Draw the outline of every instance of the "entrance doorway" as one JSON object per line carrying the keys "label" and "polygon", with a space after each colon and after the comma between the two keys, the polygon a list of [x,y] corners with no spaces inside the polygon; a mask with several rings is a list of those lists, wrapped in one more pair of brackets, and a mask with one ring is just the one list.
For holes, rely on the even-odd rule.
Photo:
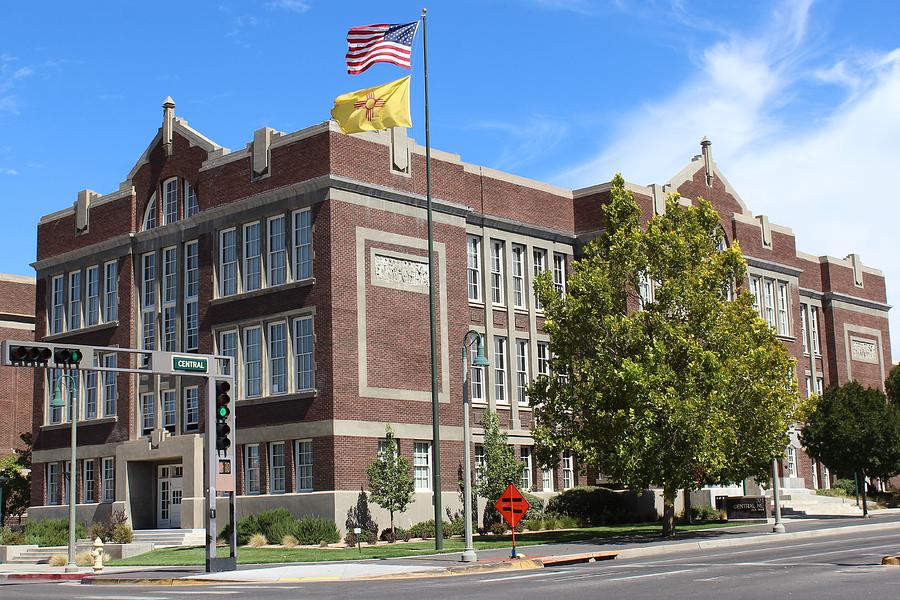
{"label": "entrance doorway", "polygon": [[182,465],[158,465],[157,488],[157,529],[181,528],[181,518],[180,511],[183,492],[182,483],[183,469]]}

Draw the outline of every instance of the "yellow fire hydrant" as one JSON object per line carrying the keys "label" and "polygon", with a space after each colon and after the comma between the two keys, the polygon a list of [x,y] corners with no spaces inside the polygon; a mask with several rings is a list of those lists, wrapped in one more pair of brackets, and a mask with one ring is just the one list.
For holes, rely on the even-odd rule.
{"label": "yellow fire hydrant", "polygon": [[93,543],[93,549],[89,552],[93,560],[93,570],[96,575],[103,572],[103,563],[104,545],[101,539],[98,536]]}

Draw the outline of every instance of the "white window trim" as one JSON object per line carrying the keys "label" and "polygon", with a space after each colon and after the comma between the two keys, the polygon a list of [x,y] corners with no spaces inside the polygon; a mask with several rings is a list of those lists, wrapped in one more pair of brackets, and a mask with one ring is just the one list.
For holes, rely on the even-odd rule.
{"label": "white window trim", "polygon": [[[79,270],[68,273],[68,288],[67,317],[68,330],[75,330],[83,327],[83,289],[82,272]],[[77,291],[78,298],[77,301],[77,311],[75,305],[74,292]],[[77,278],[77,284],[74,282]]]}
{"label": "white window trim", "polygon": [[[290,392],[290,376],[291,372],[290,363],[290,334],[288,330],[288,323],[282,320],[279,320],[266,323],[266,338],[265,342],[267,351],[267,390],[269,395],[283,395]],[[273,378],[275,374],[272,350],[273,337],[272,333],[273,329],[280,326],[282,328],[283,334],[282,340],[283,348],[283,355],[281,358],[283,362],[283,370],[282,374],[283,382],[281,391],[275,391]]]}
{"label": "white window trim", "polygon": [[[158,302],[159,286],[157,285],[158,275],[156,252],[141,254],[140,261],[140,298],[141,318],[140,325],[141,345],[142,349],[154,349],[158,348],[157,339],[159,335],[159,329],[156,317],[156,309]],[[153,266],[153,279],[147,279],[147,259],[152,257]],[[152,335],[148,348],[146,332],[146,326],[148,322],[153,322]],[[148,294],[148,282],[153,285],[152,293]],[[147,304],[148,296],[153,304]]]}
{"label": "white window trim", "polygon": [[[184,256],[183,260],[184,270],[183,346],[185,350],[197,350],[199,346],[199,289],[200,285],[199,262],[199,249],[198,240],[184,243]],[[196,280],[196,294],[190,294],[189,276],[193,270]],[[190,269],[189,261],[192,251],[196,268]],[[194,312],[193,329],[189,316],[193,307]]]}
{"label": "white window trim", "polygon": [[[292,238],[292,272],[294,280],[299,281],[313,277],[313,236],[312,213],[311,208],[306,208],[291,212]],[[299,238],[299,234],[303,228],[297,226],[303,220],[303,215],[308,215],[309,219],[309,239],[308,243],[303,244]],[[302,263],[299,256],[302,247],[308,247],[309,259],[308,257],[309,272],[305,275],[303,274]]]}
{"label": "white window trim", "polygon": [[[55,462],[47,463],[46,476],[46,481],[47,505],[61,505],[61,480],[59,463]],[[56,489],[54,490],[54,485]]]}
{"label": "white window trim", "polygon": [[[226,297],[240,293],[241,276],[239,271],[240,257],[238,250],[238,241],[237,228],[233,227],[219,231],[218,287],[218,297]],[[225,262],[225,246],[224,239],[227,234],[233,234],[233,244],[234,260]],[[226,265],[234,265],[233,292],[226,293],[225,284],[226,286],[225,269]]]}
{"label": "white window trim", "polygon": [[[312,492],[315,484],[314,477],[314,471],[315,457],[312,439],[302,439],[295,442],[295,459],[294,463],[295,473],[295,491],[303,493]],[[307,464],[302,463],[301,459],[303,444],[308,444],[310,462]],[[309,466],[309,486],[302,485],[304,479],[301,474],[301,467]]]}
{"label": "white window trim", "polygon": [[[118,261],[114,260],[104,263],[103,300],[103,321],[107,323],[118,321]],[[112,269],[112,277],[110,277],[110,269]]]}
{"label": "white window trim", "polygon": [[566,255],[559,253],[553,253],[553,278],[555,289],[561,296],[565,296],[566,292]]}
{"label": "white window trim", "polygon": [[563,489],[565,490],[575,488],[574,460],[573,455],[569,452],[564,452],[562,458],[562,469]]}
{"label": "white window trim", "polygon": [[[159,291],[161,324],[160,331],[160,348],[164,351],[174,352],[179,350],[178,335],[178,320],[177,309],[178,287],[178,254],[176,246],[162,248],[162,266],[161,287]],[[168,338],[170,332],[173,337]],[[168,285],[171,280],[172,286]]]}
{"label": "white window trim", "polygon": [[[261,325],[252,325],[243,328],[241,338],[243,351],[242,353],[243,359],[242,363],[243,375],[242,379],[245,383],[244,398],[254,398],[263,396],[265,392],[265,383],[263,368],[265,361],[264,353],[265,341],[263,337],[263,330]],[[259,393],[251,395],[249,393],[249,378],[247,375],[247,368],[248,364],[247,359],[248,354],[247,349],[248,344],[247,333],[256,329],[259,333],[259,353],[257,361],[253,362],[259,362],[259,377],[260,381],[259,388]]]}
{"label": "white window trim", "polygon": [[[51,298],[49,303],[50,309],[48,319],[50,334],[58,334],[66,331],[66,316],[67,310],[65,298],[65,276],[61,274],[52,277],[50,289]],[[59,312],[59,319],[55,318]]]}
{"label": "white window trim", "polygon": [[[180,207],[178,183],[177,177],[165,180],[162,185],[163,203],[163,225],[168,225],[177,222],[179,219]],[[174,191],[174,198],[175,212],[174,217],[170,221],[169,210],[169,193],[170,183],[171,187]]]}
{"label": "white window trim", "polygon": [[[433,489],[432,480],[433,449],[430,441],[416,440],[413,445],[413,475],[415,492],[429,492]],[[419,487],[416,471],[421,468],[425,468],[427,472],[427,487]],[[419,450],[420,445],[427,445],[427,453],[424,454],[427,462],[423,465],[416,465],[416,458],[421,458],[423,455]]]}
{"label": "white window trim", "polygon": [[[187,180],[184,180],[183,190],[184,198],[184,217],[189,218],[199,213],[199,197],[196,192],[196,188],[191,185]],[[196,202],[196,210],[191,213],[190,207],[191,203],[190,201],[192,197]]]}
{"label": "white window trim", "polygon": [[528,446],[522,446],[520,449],[520,460],[523,464],[522,473],[520,477],[520,485],[522,485],[522,491],[531,492],[533,485],[533,457],[532,448]]}
{"label": "white window trim", "polygon": [[[200,412],[200,407],[199,386],[187,386],[182,389],[183,432],[194,432],[199,430]],[[188,400],[191,392],[195,393],[196,401],[196,415],[194,420],[190,420],[190,412],[188,409]]]}
{"label": "white window trim", "polygon": [[[536,278],[547,270],[547,257],[548,253],[546,249],[540,248],[532,248],[533,275],[532,282],[532,288]],[[536,295],[536,293],[533,293],[533,301],[536,312],[543,313],[543,307]]]}
{"label": "white window trim", "polygon": [[[262,228],[260,222],[243,223],[242,230],[241,252],[242,262],[242,267],[241,290],[247,292],[264,289],[266,287],[264,278],[265,272],[263,261]],[[259,263],[258,267],[259,283],[258,287],[252,288],[248,287],[249,267],[250,261],[255,258]],[[257,238],[258,254],[251,256],[248,255],[248,237],[247,232],[256,226]]]}
{"label": "white window trim", "polygon": [[[266,268],[268,287],[275,287],[291,282],[291,277],[290,266],[288,256],[287,221],[284,214],[267,218],[266,223]],[[282,226],[282,249],[279,251],[272,251],[272,223],[280,219]],[[273,257],[279,253],[282,255],[282,260],[284,272],[282,281],[277,284],[273,283],[274,263]]]}
{"label": "white window trim", "polygon": [[514,244],[512,247],[512,256],[511,261],[512,269],[513,291],[513,304],[515,309],[526,309],[526,295],[525,277],[526,263],[525,258],[526,250],[524,246]]}
{"label": "white window trim", "polygon": [[[244,447],[244,454],[243,458],[244,468],[244,495],[261,495],[261,469],[262,471],[261,458],[259,452],[259,443],[255,444],[246,444]],[[251,470],[249,458],[251,448],[255,448],[257,465],[255,469],[256,473],[256,490],[251,490],[251,483],[253,480],[250,476]]]}
{"label": "white window trim", "polygon": [[505,405],[510,403],[507,381],[508,367],[508,358],[509,352],[507,338],[500,336],[494,336],[494,359],[493,364],[495,381],[494,389],[495,403]]}
{"label": "white window trim", "polygon": [[481,274],[482,250],[481,238],[477,236],[467,235],[467,248],[466,252],[467,260],[467,295],[469,302],[479,303],[483,302]]}
{"label": "white window trim", "polygon": [[[145,210],[142,221],[142,230],[145,231],[159,227],[158,212],[156,208],[157,194],[154,192],[151,197]],[[154,224],[152,226],[148,226],[149,220],[152,215]]]}
{"label": "white window trim", "polygon": [[[103,372],[102,396],[103,408],[103,413],[105,417],[115,416],[117,412],[118,386],[117,373],[111,372]],[[117,357],[115,353],[112,353],[102,356],[102,360],[105,367],[116,367]],[[115,395],[109,393],[111,389]],[[108,385],[110,381],[112,385]]]}
{"label": "white window trim", "polygon": [[[282,494],[286,493],[287,473],[287,464],[285,450],[286,446],[284,442],[270,442],[268,445],[268,463],[269,467],[268,488],[268,494]],[[276,489],[275,484],[276,480],[274,459],[275,453],[274,451],[276,447],[280,447],[282,451],[281,457],[282,459],[282,465],[280,468],[282,472],[281,481],[281,489]]]}
{"label": "white window trim", "polygon": [[[115,462],[113,457],[103,457],[101,463],[101,502],[115,502]],[[107,472],[112,474],[111,478],[106,477]]]}
{"label": "white window trim", "polygon": [[527,387],[530,383],[529,370],[529,344],[528,340],[516,339],[516,398],[519,406],[529,406],[529,401],[527,391]]}
{"label": "white window trim", "polygon": [[[145,392],[140,394],[140,404],[139,417],[140,433],[141,437],[149,435],[153,430],[157,428],[156,401],[155,392]],[[146,402],[149,397],[150,401],[149,405]],[[148,405],[152,411],[147,410]],[[147,418],[152,416],[152,420]],[[148,421],[150,425],[148,428]]]}
{"label": "white window trim", "polygon": [[[289,354],[293,357],[294,363],[293,367],[288,371],[292,376],[294,386],[296,392],[307,392],[315,390],[316,382],[316,362],[315,357],[316,345],[315,324],[313,315],[303,315],[291,319],[291,330],[288,334],[292,337],[288,341],[291,351]],[[311,339],[310,350],[310,387],[301,387],[300,380],[302,362],[299,358],[298,348],[299,338],[297,334],[298,322],[308,321],[310,324],[310,335]]]}
{"label": "white window trim", "polygon": [[[96,498],[94,492],[94,486],[96,482],[96,470],[93,458],[86,458],[81,460],[81,471],[82,503],[96,503]],[[92,465],[90,470],[92,476],[89,481],[87,477],[87,466],[88,464]]]}
{"label": "white window trim", "polygon": [[[99,324],[100,320],[100,268],[98,264],[85,268],[84,285],[85,295],[83,303],[84,323],[85,327],[90,327]],[[94,296],[91,296],[91,273],[94,273]],[[93,297],[94,307],[89,306]]]}
{"label": "white window trim", "polygon": [[491,303],[495,306],[505,306],[505,285],[504,258],[505,243],[500,240],[490,239],[490,263],[491,285]]}

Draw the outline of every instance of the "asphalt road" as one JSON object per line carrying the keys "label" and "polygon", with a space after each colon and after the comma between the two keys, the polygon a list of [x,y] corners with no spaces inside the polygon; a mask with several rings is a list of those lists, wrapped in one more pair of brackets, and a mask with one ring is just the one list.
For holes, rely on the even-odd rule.
{"label": "asphalt road", "polygon": [[90,586],[73,583],[0,585],[0,597],[4,600],[66,599],[73,600],[166,600],[240,597],[252,594],[254,600],[343,598],[389,599],[482,598],[517,600],[522,598],[583,599],[609,598],[648,599],[688,598],[698,600],[781,598],[825,600],[831,598],[843,600],[871,598],[888,599],[900,597],[900,567],[881,567],[880,560],[885,554],[900,554],[900,530],[881,533],[852,534],[782,542],[775,536],[770,544],[677,553],[673,555],[609,561],[529,571],[497,573],[473,576],[362,582],[335,582],[255,585],[247,584],[172,587],[150,586]]}

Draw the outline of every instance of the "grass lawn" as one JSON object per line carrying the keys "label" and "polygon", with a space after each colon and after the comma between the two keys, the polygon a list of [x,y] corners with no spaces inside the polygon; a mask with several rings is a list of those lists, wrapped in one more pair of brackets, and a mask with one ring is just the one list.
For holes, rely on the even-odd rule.
{"label": "grass lawn", "polygon": [[[373,546],[363,545],[360,552],[357,548],[255,548],[244,546],[238,548],[238,562],[244,564],[258,564],[377,559],[417,556],[435,553],[433,540]],[[525,533],[516,536],[517,547],[549,543],[561,543],[639,535],[660,535],[659,523],[641,524],[596,527],[568,530]],[[178,547],[180,548],[161,549],[126,559],[109,561],[110,566],[176,566],[203,565],[205,558],[205,549],[201,547]],[[510,547],[510,535],[493,536],[475,536],[475,550]],[[681,532],[744,525],[744,522],[716,522],[691,525],[679,524],[677,530]],[[444,539],[444,553],[459,552],[464,549],[464,542],[459,538]],[[220,556],[227,556],[227,549],[219,547]]]}

